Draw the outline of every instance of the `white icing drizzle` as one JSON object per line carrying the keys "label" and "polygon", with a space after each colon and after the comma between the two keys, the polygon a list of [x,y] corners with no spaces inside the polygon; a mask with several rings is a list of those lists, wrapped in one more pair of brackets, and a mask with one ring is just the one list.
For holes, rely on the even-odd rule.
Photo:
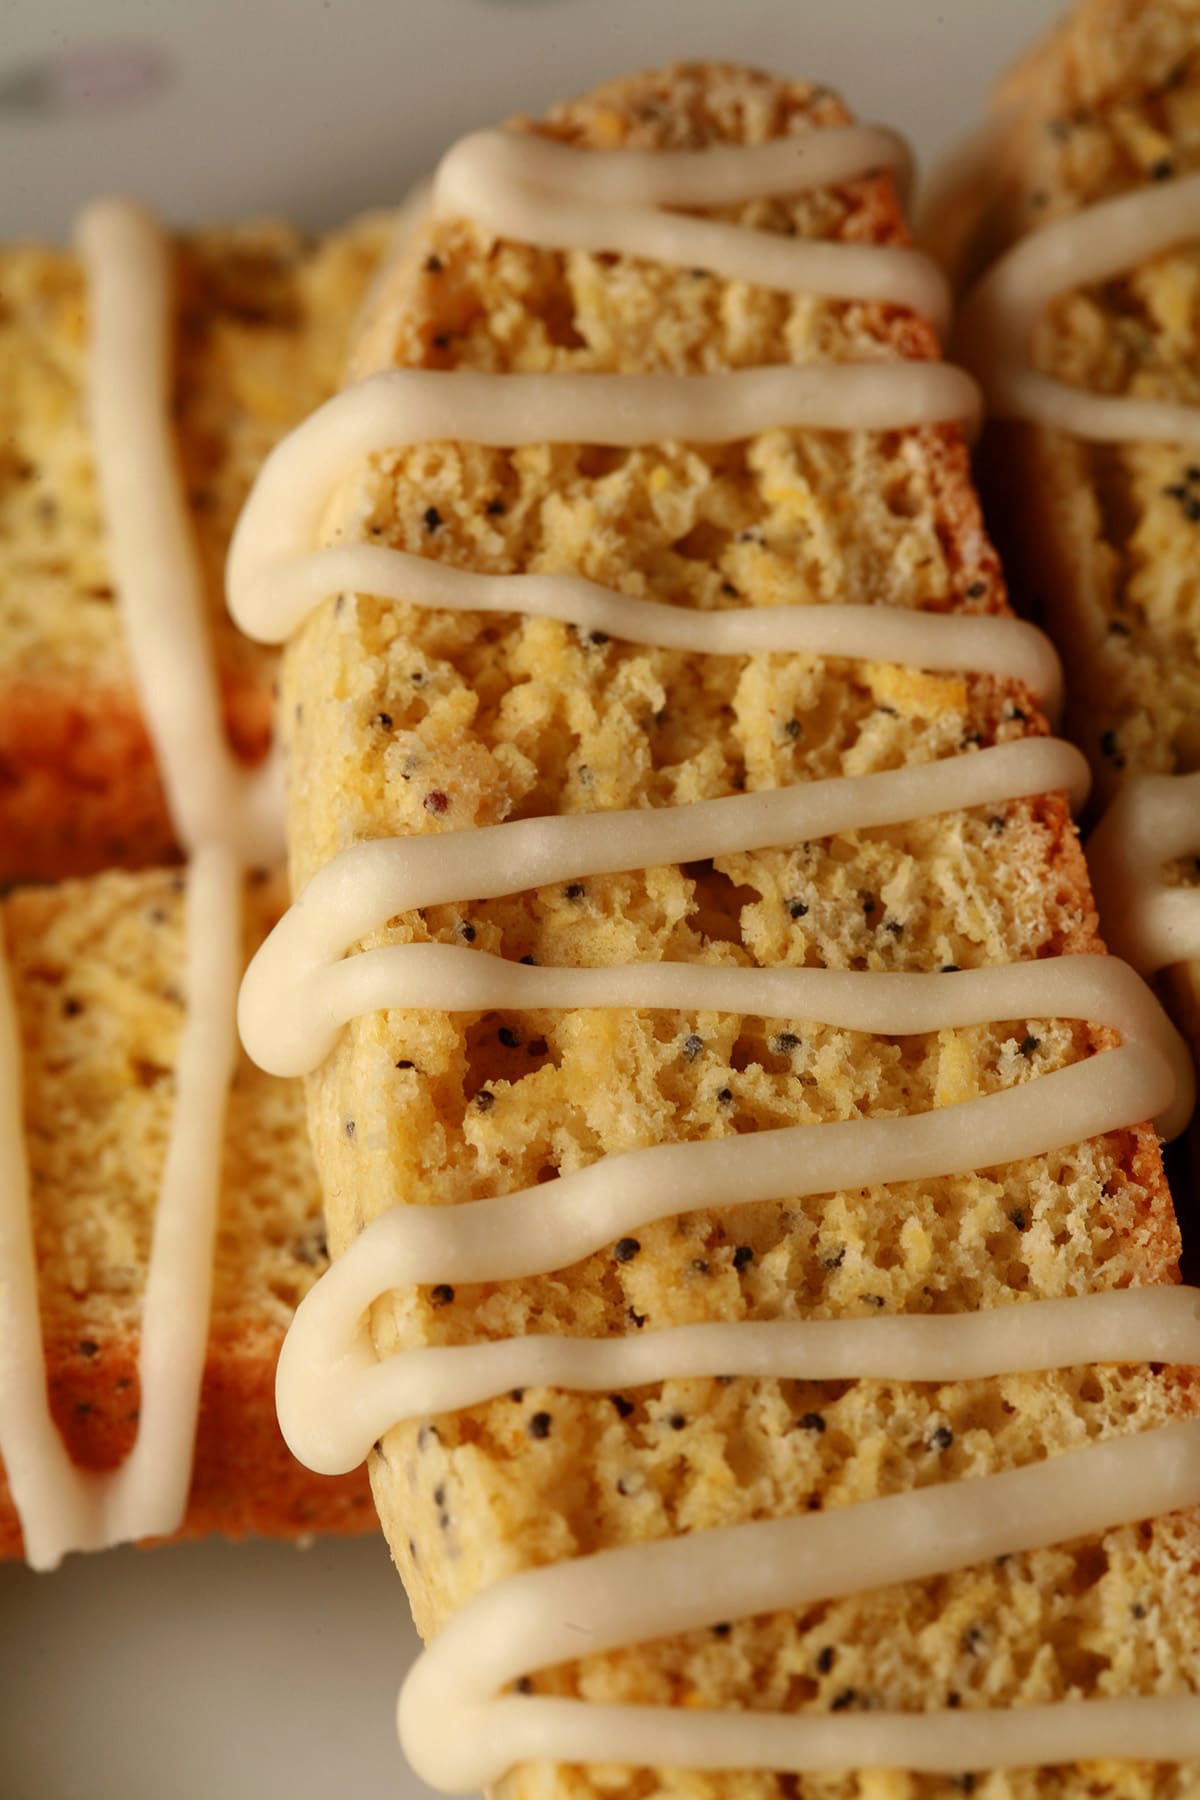
{"label": "white icing drizzle", "polygon": [[389,587],[406,579],[407,561],[399,552],[372,545],[314,548],[329,499],[356,459],[430,441],[461,440],[494,447],[585,441],[620,448],[669,440],[719,444],[777,427],[883,430],[977,417],[977,390],[968,375],[941,363],[878,362],[769,367],[698,375],[542,374],[396,369],[370,375],[332,398],[272,450],[260,471],[235,531],[228,564],[227,599],[233,618],[247,634],[274,641],[323,598],[366,573]]}
{"label": "white icing drizzle", "polygon": [[93,1480],[70,1461],[50,1413],[39,1315],[36,1260],[29,1200],[29,1175],[24,1149],[24,1125],[21,1102],[21,1046],[7,958],[0,956],[0,1266],[5,1272],[0,1292],[0,1440],[8,1484],[23,1530],[26,1558],[34,1568],[52,1568],[60,1559],[64,1542],[84,1543],[90,1540]]}
{"label": "white icing drizzle", "polygon": [[236,830],[245,859],[262,858],[265,846],[278,844],[281,829],[280,776],[272,763],[250,775],[236,762],[227,742],[203,586],[171,425],[171,275],[167,242],[151,215],[126,201],[104,201],[89,208],[78,223],[77,238],[90,293],[91,343],[88,371],[90,425],[111,568],[140,703],[156,753],[177,835],[184,847],[227,841]]}
{"label": "white icing drizzle", "polygon": [[465,831],[361,843],[350,847],[320,869],[254,957],[243,984],[238,1016],[243,1040],[253,1059],[273,1074],[300,1074],[324,1059],[347,1017],[388,1003],[381,973],[410,966],[387,949],[336,961],[352,944],[404,910],[471,898],[482,899],[513,892],[513,870],[521,871],[521,888],[535,888],[559,880],[699,860],[919,819],[934,814],[1064,789],[1078,802],[1087,792],[1088,769],[1082,754],[1059,739],[1029,738],[924,765],[660,808],[543,817]]}
{"label": "white icing drizzle", "polygon": [[[397,1722],[417,1775],[443,1791],[471,1793],[518,1761],[644,1765],[722,1771],[758,1770],[851,1773],[882,1769],[959,1775],[964,1769],[1028,1769],[1114,1757],[1176,1763],[1200,1755],[1200,1703],[1192,1695],[1088,1700],[1018,1707],[1007,1712],[962,1709],[905,1714],[856,1711],[831,1715],[766,1713],[755,1710],[724,1713],[510,1696],[467,1706],[446,1702],[432,1680],[416,1685],[419,1663],[402,1692]],[[893,1519],[873,1516],[855,1523],[862,1531],[891,1527]],[[457,1734],[445,1751],[434,1740],[434,1725]],[[578,1658],[582,1642],[576,1638],[571,1654]],[[453,1771],[439,1781],[437,1770]]]}
{"label": "white icing drizzle", "polygon": [[[405,1350],[379,1364],[366,1321],[372,1304],[396,1285],[514,1279],[567,1266],[630,1230],[683,1212],[993,1167],[1156,1116],[1173,1128],[1190,1093],[1186,1053],[1151,996],[1122,964],[1086,956],[934,977],[669,964],[595,969],[528,968],[446,945],[353,947],[409,908],[535,889],[552,881],[732,854],[1063,789],[1085,791],[1083,758],[1058,741],[1030,738],[934,764],[668,808],[545,818],[352,846],[319,871],[251,965],[239,1014],[249,1052],[277,1073],[315,1068],[348,1020],[382,1007],[475,1011],[496,1006],[713,1008],[901,1034],[1011,1018],[1063,1016],[1114,1026],[1120,1046],[1011,1090],[912,1117],[859,1119],[638,1149],[525,1191],[445,1208],[397,1207],[373,1222],[300,1309],[280,1362],[278,1402],[288,1440],[314,1467],[345,1469],[394,1421],[543,1379],[586,1389],[677,1374],[907,1371],[912,1380],[1114,1357],[1200,1355],[1196,1295],[1162,1291],[1023,1305],[964,1319],[829,1320],[687,1327],[613,1342],[552,1338]],[[1200,1427],[1188,1425],[1058,1458],[1046,1465],[843,1510],[635,1546],[516,1575],[475,1597],[445,1628],[408,1678],[399,1709],[404,1746],[426,1781],[465,1793],[526,1759],[718,1768],[828,1769],[888,1764],[933,1771],[1093,1755],[1105,1743],[1200,1751],[1200,1701],[1128,1700],[993,1714],[837,1719],[620,1707],[500,1693],[521,1675],[595,1651],[964,1566],[987,1556],[1067,1539],[1192,1501],[1200,1494]],[[358,460],[421,442],[645,444],[665,439],[719,443],[777,427],[892,429],[973,415],[974,392],[957,370],[882,362],[683,376],[390,371],[369,376],[322,409],[267,461],[237,530],[229,564],[230,609],[251,634],[280,640],[328,595],[347,589],[423,606],[538,613],[636,641],[716,655],[782,648],[980,670],[1027,681],[1053,698],[1054,666],[1012,623],[834,607],[699,615],[604,590],[573,576],[479,577],[373,545],[318,546],[326,507]],[[758,234],[660,210],[791,191],[806,180],[848,180],[895,155],[872,131],[850,130],[745,150],[603,156],[484,133],[451,153],[434,187],[437,211],[469,214],[484,230],[559,249],[618,250],[790,288],[911,302],[912,259],[762,242]]]}
{"label": "white icing drizzle", "polygon": [[119,1468],[103,1476],[83,1471],[71,1463],[50,1417],[37,1300],[37,1280],[21,1115],[20,1046],[7,968],[0,983],[0,1093],[8,1113],[4,1136],[0,1263],[11,1275],[0,1304],[0,1444],[30,1563],[51,1568],[71,1549],[94,1549],[177,1530],[186,1512],[208,1328],[225,1106],[236,1050],[235,1015],[240,966],[243,864],[276,836],[268,821],[278,809],[275,769],[248,777],[225,744],[215,663],[205,627],[202,584],[177,467],[170,417],[170,273],[167,240],[146,213],[126,202],[108,201],[85,213],[78,234],[91,297],[89,392],[93,441],[110,557],[139,698],[154,743],[177,836],[191,855],[186,881],[185,1017],[176,1062],[176,1095],[156,1211],[141,1325],[139,1426],[134,1448]]}
{"label": "white icing drizzle", "polygon": [[217,842],[195,846],[187,873],[186,912],[185,1018],[175,1063],[176,1097],[155,1215],[152,1251],[145,1292],[139,1358],[141,1393],[138,1439],[116,1478],[123,1502],[114,1512],[111,1534],[117,1542],[175,1531],[184,1519],[190,1485],[197,1415],[207,1344],[227,1096],[235,1065],[237,988],[242,966],[242,863],[231,845]]}
{"label": "white icing drizzle", "polygon": [[932,671],[967,670],[1023,683],[1052,717],[1061,706],[1062,668],[1051,643],[1037,628],[1012,618],[925,612],[852,603],[733,608],[705,612],[626,595],[579,576],[564,574],[487,575],[379,545],[337,546],[270,568],[254,581],[251,601],[242,600],[242,628],[265,642],[284,643],[317,605],[335,591],[356,591],[420,607],[550,618],[631,642],[698,654],[731,655],[784,652],[903,664]]}
{"label": "white icing drizzle", "polygon": [[[519,1388],[550,1387],[595,1393],[711,1374],[815,1381],[871,1378],[915,1382],[953,1382],[1096,1363],[1165,1360],[1200,1367],[1200,1293],[1190,1288],[1141,1288],[1008,1305],[968,1315],[895,1316],[692,1324],[599,1341],[544,1334],[457,1346],[418,1346],[378,1361],[365,1324],[370,1306],[392,1288],[442,1278],[452,1263],[500,1279],[484,1245],[515,1224],[525,1258],[510,1252],[510,1273],[529,1275],[564,1265],[566,1257],[549,1257],[537,1244],[529,1189],[504,1206],[483,1201],[465,1222],[470,1245],[407,1228],[407,1212],[384,1214],[359,1235],[337,1263],[338,1275],[310,1291],[285,1346],[278,1373],[279,1414],[290,1448],[307,1466],[330,1476],[356,1468],[385,1431],[399,1421],[462,1409]],[[568,1253],[614,1241],[612,1195],[604,1195],[606,1226],[568,1244]],[[622,1210],[623,1221],[639,1226],[650,1222],[644,1211]]]}
{"label": "white icing drizzle", "polygon": [[[1026,237],[993,266],[967,302],[956,341],[982,382],[989,407],[997,416],[1021,418],[1095,442],[1164,441],[1200,444],[1200,407],[1130,395],[1102,397],[1042,374],[1028,365],[1029,338],[1040,311],[1060,293],[1120,275],[1140,262],[1200,233],[1200,173],[1145,187],[1087,207]],[[1136,777],[1125,783],[1089,842],[1089,859],[1106,936],[1112,948],[1148,975],[1173,963],[1200,958],[1200,895],[1185,887],[1170,887],[1161,879],[1161,865],[1175,857],[1200,853],[1200,777],[1189,774]]]}
{"label": "white icing drizzle", "polygon": [[1039,313],[1058,294],[1121,274],[1140,261],[1200,232],[1200,174],[1146,187],[1088,207],[1027,236],[997,261],[966,301],[955,344],[982,382],[988,407],[996,417],[1021,417],[1093,442],[1159,441],[1200,443],[1200,408],[1133,395],[1107,396],[1090,393],[1034,370],[1028,363],[1029,338]]}
{"label": "white icing drizzle", "polygon": [[7,962],[0,956],[0,1099],[5,1115],[0,1132],[0,1265],[6,1274],[0,1298],[0,1441],[9,1487],[22,1528],[26,1560],[34,1569],[54,1568],[70,1550],[93,1550],[175,1531],[183,1519],[190,1485],[195,1427],[207,1337],[225,1100],[235,1052],[233,1023],[241,958],[241,870],[234,854],[222,846],[205,846],[193,859],[187,874],[187,958],[183,981],[186,1016],[176,1063],[177,1095],[157,1205],[141,1332],[139,1425],[134,1447],[119,1468],[101,1476],[71,1462],[51,1416],[37,1298],[38,1290],[21,1101],[21,1049]]}
{"label": "white icing drizzle", "polygon": [[400,1695],[399,1722],[407,1753],[419,1776],[445,1792],[470,1793],[523,1761],[627,1763],[652,1766],[823,1771],[886,1767],[928,1772],[1025,1767],[1110,1754],[1175,1760],[1200,1755],[1200,1698],[1074,1703],[1009,1711],[855,1714],[853,1719],[616,1705],[499,1692],[525,1673],[736,1617],[800,1610],[818,1602],[949,1572],[990,1559],[1076,1539],[1195,1503],[1200,1494],[1200,1422],[1190,1421],[1059,1455],[1034,1466],[796,1517],[701,1531],[660,1542],[638,1543],[501,1579],[462,1606],[415,1664]]}
{"label": "white icing drizzle", "polygon": [[1182,775],[1158,775],[1129,778],[1122,786],[1087,843],[1088,861],[1102,910],[1102,926],[1110,947],[1147,977],[1172,964],[1200,958],[1200,895],[1194,887],[1167,885],[1160,872],[1173,859],[1200,854],[1200,771]]}
{"label": "white icing drizzle", "polygon": [[909,307],[941,328],[948,320],[951,300],[945,279],[931,259],[911,248],[792,239],[760,230],[660,210],[672,206],[713,206],[825,187],[857,178],[872,164],[909,176],[911,163],[906,144],[895,133],[879,127],[822,128],[756,145],[677,152],[615,149],[597,153],[527,134],[493,130],[476,132],[452,147],[438,169],[433,192],[434,215],[465,218],[495,235],[540,248],[615,253],[709,272],[771,289]]}

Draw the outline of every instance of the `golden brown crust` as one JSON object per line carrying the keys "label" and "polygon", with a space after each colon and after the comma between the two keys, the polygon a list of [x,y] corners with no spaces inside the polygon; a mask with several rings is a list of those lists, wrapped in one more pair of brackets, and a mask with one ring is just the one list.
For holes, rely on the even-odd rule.
{"label": "golden brown crust", "polygon": [[[174,840],[115,605],[85,414],[86,297],[78,261],[65,253],[26,246],[0,250],[0,695],[0,881],[61,878],[114,866],[149,867],[173,853]],[[275,442],[335,389],[354,316],[391,234],[390,218],[373,214],[315,243],[279,223],[248,224],[193,234],[175,243],[177,327],[174,410],[181,478],[191,512],[230,739],[238,755],[252,763],[264,755],[272,729],[275,654],[239,636],[224,612],[223,564],[233,524],[258,467]]]}
{"label": "golden brown crust", "polygon": [[1029,104],[1045,118],[1053,108],[1075,117],[1089,110],[1143,105],[1148,94],[1168,96],[1187,83],[1194,62],[1200,11],[1195,0],[1075,0],[1052,29],[1036,42],[996,87],[1001,103]]}
{"label": "golden brown crust", "polygon": [[[64,879],[117,867],[152,867],[179,855],[154,752],[134,689],[83,683],[39,686],[13,683],[0,695],[0,882]],[[274,700],[271,685],[242,680],[226,689],[226,725],[234,750],[247,764],[260,760],[270,741]]]}
{"label": "golden brown crust", "polygon": [[[172,1542],[214,1534],[233,1539],[256,1536],[302,1540],[314,1534],[345,1535],[374,1531],[377,1523],[364,1471],[332,1479],[313,1475],[291,1455],[279,1430],[274,1407],[274,1372],[283,1333],[265,1330],[252,1339],[213,1335],[206,1363],[198,1423],[194,1471],[186,1518]],[[59,1338],[46,1344],[47,1379],[52,1415],[71,1458],[84,1469],[113,1470],[131,1450],[137,1430],[139,1384],[136,1335]],[[24,1554],[21,1527],[0,1461],[0,1559],[18,1559]]]}

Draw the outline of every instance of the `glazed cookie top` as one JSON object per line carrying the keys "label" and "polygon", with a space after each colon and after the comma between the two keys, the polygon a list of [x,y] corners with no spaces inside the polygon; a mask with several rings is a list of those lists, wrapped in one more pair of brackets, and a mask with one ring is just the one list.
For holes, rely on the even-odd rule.
{"label": "glazed cookie top", "polygon": [[[773,637],[712,652],[659,615],[769,613],[781,634],[806,607],[850,629],[846,600],[933,614],[1005,610],[954,426],[970,390],[934,367],[928,328],[859,286],[790,289],[772,245],[772,285],[746,278],[750,233],[897,244],[901,229],[886,185],[867,176],[800,193],[720,188],[701,266],[693,232],[656,208],[697,203],[685,171],[747,169],[768,159],[722,149],[845,124],[830,97],[722,67],[639,77],[561,111],[535,133],[574,147],[454,161],[434,215],[380,295],[354,368],[362,380],[301,430],[263,473],[230,562],[233,603],[249,619],[265,597],[299,626],[284,668],[293,866],[306,889],[242,997],[255,1053],[312,1062],[311,1113],[337,1251],[359,1240],[302,1311],[293,1424],[332,1365],[355,1381],[325,1386],[319,1457],[371,1452],[376,1499],[423,1626],[470,1655],[432,1652],[407,1687],[401,1724],[427,1777],[516,1792],[526,1758],[593,1762],[602,1729],[645,1764],[699,1768],[696,1792],[724,1792],[720,1768],[953,1767],[1091,1753],[1097,1743],[1192,1743],[1195,1713],[1138,1702],[1042,1718],[979,1707],[961,1727],[956,1645],[931,1619],[981,1602],[978,1536],[951,1563],[886,1563],[863,1595],[830,1562],[828,1587],[773,1589],[769,1614],[749,1572],[770,1532],[799,1544],[810,1512],[861,1498],[972,1524],[1029,1475],[1046,1535],[1002,1546],[1043,1600],[1001,1628],[1032,1651],[1052,1638],[1047,1568],[1094,1530],[1117,1566],[1127,1518],[1177,1501],[1153,1482],[1105,1517],[1083,1510],[1098,1462],[1016,1466],[1089,1437],[1113,1471],[1194,1436],[1104,1444],[1127,1431],[1113,1377],[1146,1425],[1184,1411],[1178,1383],[1138,1367],[1040,1368],[924,1387],[855,1370],[831,1390],[774,1362],[669,1361],[674,1330],[879,1315],[954,1314],[1169,1275],[1173,1229],[1154,1149],[1135,1125],[1153,1103],[1131,1019],[1114,1052],[1096,992],[1073,1015],[1045,958],[1094,943],[1086,881],[1057,789],[1079,773],[1010,665],[948,669],[930,616],[890,667],[851,636],[825,657]],[[920,1132],[1036,1114],[1045,1102],[1053,1127],[904,1160]],[[890,972],[912,971],[932,1012],[864,1014]],[[960,970],[1035,983],[960,1018]],[[797,1640],[814,1678],[815,1720],[779,1688]],[[597,1623],[588,1658],[542,1628],[577,1611]],[[421,1369],[443,1370],[458,1407],[431,1423]],[[1129,1234],[1085,1224],[1138,1188]],[[1052,1104],[1067,1087],[1105,1097],[1085,1119]],[[863,1549],[870,1510],[820,1536]],[[754,1746],[725,1707],[755,1694]],[[514,196],[479,192],[482,164],[522,191]],[[1062,1664],[1044,1699],[1065,1697],[1081,1672]],[[810,410],[833,391],[875,411]],[[1002,1484],[938,1486],[936,1476],[970,1471]],[[850,1160],[807,1176],[836,1141]],[[1028,1234],[1054,1216],[1049,1257]],[[830,1610],[847,1660],[826,1654]],[[325,1420],[354,1423],[333,1445]]]}

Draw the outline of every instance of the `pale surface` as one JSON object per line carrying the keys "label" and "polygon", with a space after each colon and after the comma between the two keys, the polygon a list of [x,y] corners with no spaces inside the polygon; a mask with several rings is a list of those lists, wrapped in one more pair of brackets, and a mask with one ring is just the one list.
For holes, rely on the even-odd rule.
{"label": "pale surface", "polygon": [[[368,205],[391,203],[461,134],[521,109],[533,113],[622,72],[679,58],[736,60],[843,88],[862,118],[883,120],[905,131],[922,161],[975,122],[986,85],[1062,8],[1055,0],[878,0],[657,0],[372,0],[212,0],[204,7],[132,6],[125,0],[14,0],[5,8],[0,67],[0,156],[7,174],[0,196],[0,235],[66,236],[74,212],[99,192],[126,188],[173,219],[217,218],[279,210],[306,226],[326,225]],[[54,54],[116,43],[159,52],[170,61],[165,81],[138,101],[42,116],[3,103],[5,82]]]}
{"label": "pale surface", "polygon": [[394,1689],[417,1649],[405,1599],[381,1539],[320,1543],[307,1553],[285,1545],[204,1543],[150,1553],[129,1549],[69,1561],[51,1577],[7,1565],[0,1573],[0,1788],[8,1800],[170,1800],[326,1800],[349,1789],[345,1771],[352,1766],[361,1790],[400,1800],[425,1800],[429,1792],[404,1766],[394,1732]]}

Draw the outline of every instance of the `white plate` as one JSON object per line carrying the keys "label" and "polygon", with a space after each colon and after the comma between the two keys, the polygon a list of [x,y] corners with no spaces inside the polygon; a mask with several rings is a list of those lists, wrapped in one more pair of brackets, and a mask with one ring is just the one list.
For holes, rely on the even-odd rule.
{"label": "white plate", "polygon": [[[670,58],[724,56],[826,80],[843,89],[861,115],[899,125],[924,159],[974,122],[988,81],[1060,8],[1050,0],[580,0],[209,0],[205,6],[128,8],[121,0],[64,0],[6,10],[0,53],[0,237],[63,235],[76,208],[100,191],[132,190],[180,221],[279,211],[318,226],[366,205],[393,201],[455,135],[520,108],[533,110],[606,76]],[[403,1768],[392,1730],[395,1689],[416,1647],[403,1594],[380,1542],[323,1543],[305,1554],[277,1545],[204,1545],[74,1560],[52,1577],[0,1568],[0,1793],[8,1800],[320,1800],[352,1787],[405,1800],[427,1793]],[[123,54],[88,62],[95,46]]]}
{"label": "white plate", "polygon": [[63,235],[78,207],[102,191],[132,191],[179,221],[281,211],[306,224],[323,225],[366,205],[392,203],[460,133],[516,110],[535,111],[623,71],[684,58],[722,57],[825,81],[842,89],[861,116],[901,125],[922,158],[974,123],[986,84],[1058,12],[1065,0],[255,0],[207,0],[204,5],[128,4],[126,0],[32,0],[5,8],[0,44],[0,237]]}
{"label": "white plate", "polygon": [[9,1567],[0,1572],[0,1794],[9,1800],[319,1800],[353,1791],[401,1800],[426,1800],[430,1793],[406,1768],[396,1740],[394,1718],[397,1687],[418,1646],[406,1599],[381,1537],[338,1542],[324,1539],[305,1552],[283,1544],[208,1542],[146,1552],[130,1549],[71,1559],[52,1576]]}

